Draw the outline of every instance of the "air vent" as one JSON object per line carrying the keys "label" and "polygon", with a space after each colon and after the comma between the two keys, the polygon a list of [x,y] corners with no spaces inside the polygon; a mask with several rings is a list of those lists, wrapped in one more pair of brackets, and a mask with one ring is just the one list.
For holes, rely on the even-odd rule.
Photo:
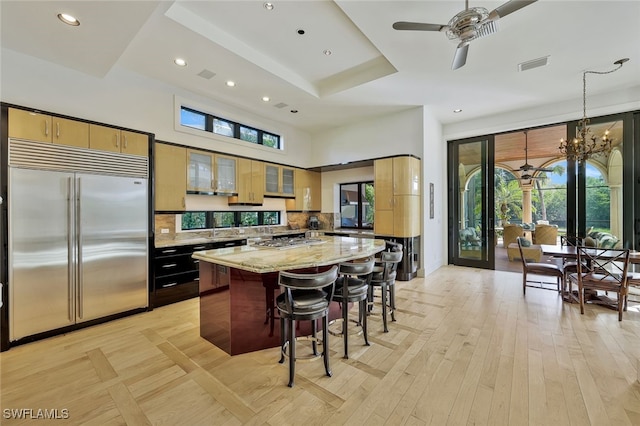
{"label": "air vent", "polygon": [[210,79],[217,74],[207,69],[203,69],[200,73],[196,74],[199,76],[206,79]]}
{"label": "air vent", "polygon": [[477,32],[475,37],[473,38],[475,39],[493,34],[497,32],[498,30],[497,22],[495,21],[489,21],[477,28]]}
{"label": "air vent", "polygon": [[280,102],[282,103],[275,104],[274,107],[278,108],[280,109],[288,106],[287,104]]}
{"label": "air vent", "polygon": [[520,71],[524,71],[532,69],[539,67],[548,65],[549,56],[545,56],[543,57],[524,62],[518,64],[518,70]]}

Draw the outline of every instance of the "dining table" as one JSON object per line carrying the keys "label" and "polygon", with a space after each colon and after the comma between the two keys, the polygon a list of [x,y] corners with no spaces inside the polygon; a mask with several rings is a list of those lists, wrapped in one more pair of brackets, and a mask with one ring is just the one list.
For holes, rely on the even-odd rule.
{"label": "dining table", "polygon": [[[549,256],[565,259],[576,260],[578,254],[576,246],[566,245],[548,245],[542,244],[540,246],[543,254]],[[616,309],[615,305],[616,301],[610,299],[606,296],[600,296],[596,294],[591,294],[589,298],[586,302],[597,304]],[[628,272],[627,278],[630,285],[636,286],[640,285],[640,273]],[[629,263],[635,265],[640,264],[640,251],[631,250],[629,254]],[[578,297],[577,292],[571,291],[571,283],[568,292],[564,292],[566,296],[564,300],[572,303],[578,301]],[[599,248],[593,248],[601,251],[604,249]],[[602,254],[606,254],[605,250]]]}
{"label": "dining table", "polygon": [[[577,247],[568,245],[563,246],[561,245],[548,245],[542,244],[540,246],[543,254],[549,256],[567,259],[577,259]],[[630,251],[629,258],[629,263],[634,264],[640,264],[640,251]],[[602,248],[597,250],[603,250]]]}

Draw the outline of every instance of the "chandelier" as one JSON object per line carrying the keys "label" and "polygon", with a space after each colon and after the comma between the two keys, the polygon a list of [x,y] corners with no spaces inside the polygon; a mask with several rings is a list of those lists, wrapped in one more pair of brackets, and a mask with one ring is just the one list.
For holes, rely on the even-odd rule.
{"label": "chandelier", "polygon": [[591,130],[589,126],[590,120],[587,116],[586,111],[586,74],[608,74],[616,71],[622,67],[624,63],[628,61],[628,57],[614,62],[617,67],[609,71],[601,72],[588,70],[583,72],[583,117],[578,123],[576,130],[576,137],[571,140],[561,139],[559,149],[562,155],[566,156],[567,160],[583,162],[596,154],[602,154],[607,155],[611,150],[611,145],[612,141],[608,134],[608,130],[600,137],[596,136]]}

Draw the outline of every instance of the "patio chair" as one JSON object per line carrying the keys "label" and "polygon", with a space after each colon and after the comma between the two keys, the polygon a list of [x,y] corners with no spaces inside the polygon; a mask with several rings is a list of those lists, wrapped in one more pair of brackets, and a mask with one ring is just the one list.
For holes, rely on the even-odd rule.
{"label": "patio chair", "polygon": [[520,225],[514,224],[505,224],[503,228],[503,248],[508,248],[509,244],[514,243],[518,237],[524,237],[524,229]]}
{"label": "patio chair", "polygon": [[533,244],[541,244],[556,245],[558,236],[558,229],[556,225],[551,225],[539,224],[535,226],[535,230],[533,233]]}

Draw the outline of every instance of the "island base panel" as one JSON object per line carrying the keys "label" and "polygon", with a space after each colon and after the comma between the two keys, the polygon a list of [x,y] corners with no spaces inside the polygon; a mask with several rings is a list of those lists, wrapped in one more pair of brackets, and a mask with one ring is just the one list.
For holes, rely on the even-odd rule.
{"label": "island base panel", "polygon": [[[273,331],[267,316],[267,299],[273,300],[280,292],[277,282],[278,272],[260,274],[229,267],[229,284],[218,287],[200,294],[200,333],[202,337],[231,355],[235,355],[280,346],[280,326],[279,319],[275,317]],[[218,265],[205,262],[200,262],[200,284],[209,288],[214,287],[201,282],[204,279],[212,279],[216,275],[210,271]],[[296,334],[300,336],[311,334],[311,324],[307,320],[297,325]],[[334,303],[331,307],[330,318],[333,319],[342,317],[338,304]],[[297,272],[313,273],[319,269],[306,270]],[[318,321],[318,332],[322,326]],[[329,269],[329,267],[323,267],[319,270]]]}

